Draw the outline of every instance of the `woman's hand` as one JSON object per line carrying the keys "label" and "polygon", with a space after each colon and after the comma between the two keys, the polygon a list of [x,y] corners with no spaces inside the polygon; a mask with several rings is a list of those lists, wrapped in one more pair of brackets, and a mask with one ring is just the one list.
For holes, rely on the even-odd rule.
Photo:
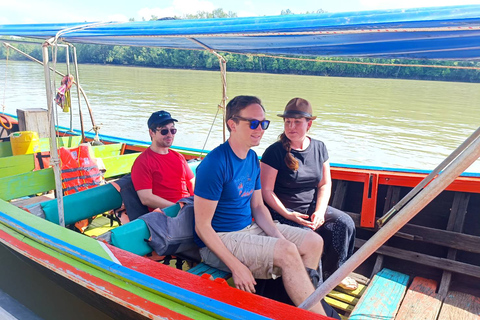
{"label": "woman's hand", "polygon": [[318,212],[320,211],[316,211],[312,214],[311,218],[313,227],[311,228],[314,230],[318,229],[320,227],[324,224],[325,220],[325,212],[323,213]]}
{"label": "woman's hand", "polygon": [[314,226],[313,222],[309,220],[309,216],[306,214],[298,213],[300,212],[290,211],[289,214],[288,219],[306,227],[313,228]]}

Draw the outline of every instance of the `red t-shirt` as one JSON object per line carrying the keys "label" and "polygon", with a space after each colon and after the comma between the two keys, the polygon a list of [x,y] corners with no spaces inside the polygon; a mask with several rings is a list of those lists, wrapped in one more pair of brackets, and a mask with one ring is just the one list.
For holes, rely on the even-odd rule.
{"label": "red t-shirt", "polygon": [[[132,167],[131,174],[133,184],[136,191],[146,189],[152,189],[153,194],[172,202],[176,202],[182,198],[187,197],[194,194],[189,191],[188,187],[192,188],[190,181],[194,176],[183,155],[173,150],[169,150],[168,154],[160,154],[156,153],[148,148],[138,156]],[[149,208],[151,211],[156,208]]]}

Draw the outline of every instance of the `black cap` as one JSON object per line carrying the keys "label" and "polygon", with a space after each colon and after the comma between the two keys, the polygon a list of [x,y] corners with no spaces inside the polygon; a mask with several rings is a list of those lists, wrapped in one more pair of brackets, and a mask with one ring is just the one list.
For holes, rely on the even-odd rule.
{"label": "black cap", "polygon": [[161,126],[166,123],[169,122],[178,122],[178,120],[172,118],[170,113],[166,111],[162,110],[152,113],[152,114],[148,120],[147,125],[148,123],[148,128],[150,129],[154,126],[156,127]]}

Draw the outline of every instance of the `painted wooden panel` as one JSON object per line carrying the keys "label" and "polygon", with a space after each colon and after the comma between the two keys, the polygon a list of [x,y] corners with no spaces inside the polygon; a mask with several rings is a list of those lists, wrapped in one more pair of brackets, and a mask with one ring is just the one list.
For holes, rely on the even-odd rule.
{"label": "painted wooden panel", "polygon": [[34,158],[33,154],[24,154],[26,155],[21,155],[5,157],[0,157],[0,178],[2,177],[11,176],[31,171],[34,169]]}
{"label": "painted wooden panel", "polygon": [[0,157],[8,157],[13,155],[11,147],[11,145],[10,141],[5,141],[7,142],[0,142]]}
{"label": "painted wooden panel", "polygon": [[433,280],[419,277],[415,277],[407,292],[397,315],[396,320],[422,319],[427,320],[435,320],[440,310],[441,305],[441,301],[437,296],[436,292],[437,286],[437,282]]}
{"label": "painted wooden panel", "polygon": [[398,309],[406,290],[406,286],[410,276],[390,270],[385,268],[377,274],[356,306],[349,319],[356,320],[379,319],[387,320],[390,319],[394,319]]}
{"label": "painted wooden panel", "polygon": [[102,159],[106,170],[105,175],[104,173],[105,178],[113,177],[116,176],[129,173],[131,172],[131,168],[135,160],[140,153],[134,153],[130,154],[127,154],[119,156],[107,157]]}
{"label": "painted wooden panel", "polygon": [[480,320],[480,298],[475,296],[464,293],[452,291],[449,291],[444,301],[438,320]]}
{"label": "painted wooden panel", "polygon": [[[66,136],[64,137],[57,137],[57,146],[60,147],[65,147],[69,148],[72,147],[76,147],[80,144],[81,140],[81,136]],[[40,141],[40,148],[42,152],[46,151],[50,151],[50,138],[41,138]]]}
{"label": "painted wooden panel", "polygon": [[122,143],[117,143],[113,144],[101,145],[92,146],[93,152],[94,152],[94,156],[98,158],[102,158],[115,156],[119,156],[123,145]]}
{"label": "painted wooden panel", "polygon": [[52,190],[55,188],[54,175],[52,167],[47,169],[39,170],[7,177],[0,178],[0,199],[7,200],[15,199],[21,197]]}

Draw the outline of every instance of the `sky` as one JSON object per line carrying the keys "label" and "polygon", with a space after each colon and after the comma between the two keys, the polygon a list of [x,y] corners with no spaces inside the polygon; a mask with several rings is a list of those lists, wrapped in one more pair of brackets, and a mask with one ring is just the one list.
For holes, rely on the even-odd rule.
{"label": "sky", "polygon": [[320,9],[329,12],[343,12],[424,7],[475,4],[480,4],[480,0],[456,0],[453,4],[453,0],[327,0],[231,0],[93,0],[68,1],[40,0],[0,0],[0,24],[20,24],[66,22],[122,21],[126,21],[132,17],[137,21],[144,19],[149,20],[152,15],[163,17],[182,16],[186,14],[194,14],[199,11],[210,11],[220,8],[237,13],[238,17],[273,15],[279,15],[282,10],[290,9],[294,13],[302,13],[316,11]]}

